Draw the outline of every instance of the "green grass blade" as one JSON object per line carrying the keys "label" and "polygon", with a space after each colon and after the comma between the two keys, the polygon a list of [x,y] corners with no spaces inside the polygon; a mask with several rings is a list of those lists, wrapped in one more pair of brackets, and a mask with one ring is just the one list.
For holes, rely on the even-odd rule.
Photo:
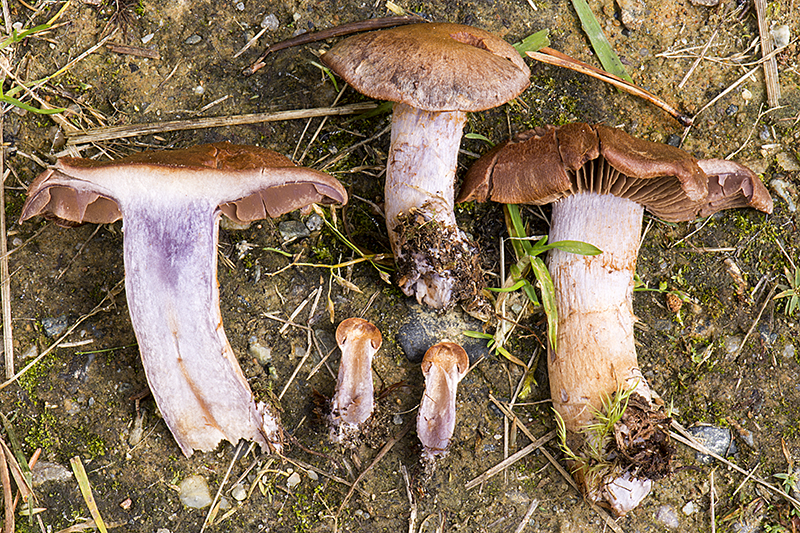
{"label": "green grass blade", "polygon": [[607,39],[586,0],[572,0],[573,6],[577,13],[584,31],[588,36],[593,48],[605,70],[633,84],[632,78],[627,73],[621,61]]}
{"label": "green grass blade", "polygon": [[80,457],[76,456],[71,459],[70,463],[81,492],[97,528],[102,533],[107,533],[107,528],[101,516],[98,508],[93,496],[89,480]]}
{"label": "green grass blade", "polygon": [[580,255],[593,256],[601,254],[603,251],[593,245],[581,241],[563,240],[535,247],[537,251],[541,252],[552,249],[558,249],[567,252]]}
{"label": "green grass blade", "polygon": [[537,257],[532,257],[531,261],[531,265],[534,275],[539,283],[542,300],[542,304],[547,318],[548,341],[553,352],[557,352],[557,332],[558,318],[555,300],[555,294],[553,282],[549,272],[543,261]]}
{"label": "green grass blade", "polygon": [[550,45],[549,36],[549,29],[545,29],[525,37],[522,41],[512,45],[522,57],[527,57],[526,52],[531,51],[531,52],[540,50],[542,48]]}

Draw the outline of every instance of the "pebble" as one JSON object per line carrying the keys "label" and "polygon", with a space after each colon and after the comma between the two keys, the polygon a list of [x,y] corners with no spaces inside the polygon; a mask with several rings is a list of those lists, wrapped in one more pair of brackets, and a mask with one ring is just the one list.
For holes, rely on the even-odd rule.
{"label": "pebble", "polygon": [[318,481],[319,477],[317,473],[316,472],[312,470],[308,470],[307,473],[308,477],[313,481]]}
{"label": "pebble", "polygon": [[777,341],[778,333],[770,331],[770,326],[763,324],[759,328],[759,334],[762,340],[768,345],[773,345]]}
{"label": "pebble", "polygon": [[794,359],[796,352],[795,346],[792,344],[787,344],[784,348],[782,352],[782,354],[783,358],[788,359]]}
{"label": "pebble", "polygon": [[776,154],[776,160],[779,165],[784,171],[791,172],[800,171],[800,163],[797,158],[788,152],[780,152]]}
{"label": "pebble", "polygon": [[682,511],[685,515],[689,516],[693,514],[697,511],[697,507],[695,503],[692,501],[690,501],[686,503],[682,509]]}
{"label": "pebble", "polygon": [[770,185],[781,198],[786,202],[788,210],[793,213],[797,211],[797,207],[793,197],[793,193],[795,189],[793,185],[786,181],[781,179],[774,179],[770,181]]}
{"label": "pebble", "polygon": [[251,338],[248,350],[248,354],[259,362],[263,366],[269,365],[272,361],[271,348],[261,345],[255,338]]}
{"label": "pebble", "polygon": [[617,0],[618,7],[619,5],[622,24],[627,28],[631,30],[637,30],[641,27],[643,16],[645,15],[646,7],[642,0]]}
{"label": "pebble", "polygon": [[404,420],[402,416],[398,414],[395,414],[392,420],[394,425],[400,426],[401,425],[402,425]]}
{"label": "pebble", "polygon": [[699,6],[712,7],[717,6],[720,2],[720,0],[690,0],[693,5]]}
{"label": "pebble", "polygon": [[296,220],[287,220],[279,223],[278,225],[278,229],[281,234],[283,241],[287,243],[309,236],[310,234],[309,230],[303,222]]}
{"label": "pebble", "polygon": [[270,14],[265,16],[260,25],[263,28],[270,31],[276,31],[279,27],[279,21],[275,14]]}
{"label": "pebble", "polygon": [[146,44],[150,42],[154,37],[154,33],[150,33],[141,38],[141,42],[144,44]]}
{"label": "pebble", "polygon": [[311,232],[317,231],[317,230],[321,229],[324,223],[323,219],[318,213],[313,213],[306,219],[305,224],[306,228]]}
{"label": "pebble", "polygon": [[[709,425],[702,425],[693,427],[688,430],[695,438],[706,446],[711,451],[723,457],[732,455],[736,452],[735,445],[732,440],[731,431],[727,428],[718,427]],[[696,457],[697,462],[701,464],[711,464],[714,459],[709,455],[697,452]]]}
{"label": "pebble", "polygon": [[675,509],[670,505],[662,505],[656,510],[655,517],[656,521],[670,529],[676,529],[680,526],[678,515]]}
{"label": "pebble", "polygon": [[359,509],[354,512],[354,515],[362,519],[367,520],[370,518],[370,514],[366,512]]}
{"label": "pebble", "polygon": [[49,481],[57,481],[62,482],[69,481],[73,475],[71,471],[65,467],[57,463],[45,461],[38,461],[31,470],[32,472],[32,483],[35,488]]}
{"label": "pebble", "polygon": [[789,26],[784,24],[784,25],[773,26],[770,30],[770,34],[773,40],[774,44],[776,48],[780,48],[788,45],[790,41],[790,30]]}
{"label": "pebble", "polygon": [[670,134],[667,138],[667,139],[666,143],[671,146],[678,147],[679,147],[681,142],[681,138],[679,135],[675,134]]}
{"label": "pebble", "polygon": [[726,115],[731,116],[735,115],[738,112],[739,108],[736,104],[732,104],[727,107],[725,111]]}
{"label": "pebble", "polygon": [[247,491],[242,485],[238,484],[231,489],[231,495],[234,499],[238,501],[242,501],[246,499],[247,495]]}
{"label": "pebble", "polygon": [[55,318],[44,318],[41,322],[45,335],[51,338],[61,335],[68,327],[68,321],[67,316],[63,315]]}
{"label": "pebble", "polygon": [[454,310],[443,315],[439,314],[434,310],[422,307],[413,300],[409,298],[408,305],[407,321],[398,329],[397,340],[408,360],[413,363],[420,363],[426,351],[433,345],[446,339],[460,344],[468,354],[471,363],[475,362],[480,356],[489,353],[485,339],[472,339],[462,334],[464,330],[482,331],[482,325],[479,321],[459,311]]}
{"label": "pebble", "polygon": [[732,355],[736,353],[739,349],[742,343],[742,337],[737,335],[727,336],[723,339],[723,345],[724,349],[727,354]]}
{"label": "pebble", "polygon": [[190,45],[194,45],[199,43],[203,40],[201,36],[197,34],[193,34],[185,40],[185,44]]}
{"label": "pebble", "polygon": [[211,505],[212,501],[209,488],[205,478],[199,475],[194,475],[184,479],[179,485],[180,492],[179,497],[182,504],[186,507],[200,509]]}
{"label": "pebble", "polygon": [[287,482],[287,488],[291,490],[292,489],[298,485],[301,481],[301,477],[300,476],[297,472],[294,472],[288,477]]}
{"label": "pebble", "polygon": [[240,2],[236,4],[236,9],[240,11],[244,11],[245,9],[245,4],[242,2]]}
{"label": "pebble", "polygon": [[23,360],[32,359],[38,356],[38,349],[36,345],[37,344],[33,344],[22,353],[20,357]]}

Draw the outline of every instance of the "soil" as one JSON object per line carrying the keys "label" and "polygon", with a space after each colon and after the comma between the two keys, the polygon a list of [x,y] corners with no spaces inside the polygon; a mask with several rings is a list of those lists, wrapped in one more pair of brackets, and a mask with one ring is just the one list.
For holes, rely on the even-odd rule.
{"label": "soil", "polygon": [[[240,229],[221,230],[219,279],[223,325],[256,397],[277,407],[290,438],[286,461],[249,451],[234,459],[234,445],[184,458],[149,397],[123,292],[109,294],[123,278],[121,223],[63,228],[39,219],[16,225],[28,184],[58,155],[113,158],[144,149],[179,147],[224,140],[267,147],[337,176],[351,193],[350,206],[336,211],[337,223],[349,239],[368,252],[387,253],[388,241],[379,212],[390,116],[341,117],[186,130],[73,145],[52,118],[6,106],[3,132],[6,152],[5,209],[9,255],[13,342],[17,370],[54,343],[53,328],[72,324],[103,301],[102,310],[85,320],[58,347],[0,393],[0,410],[8,419],[3,439],[13,430],[27,458],[41,447],[41,460],[67,466],[76,455],[84,462],[102,518],[126,531],[199,531],[208,512],[182,506],[176,486],[197,473],[233,507],[219,510],[207,531],[408,531],[413,499],[417,526],[423,531],[514,531],[533,506],[525,531],[607,531],[608,524],[537,451],[469,491],[464,485],[530,442],[520,431],[510,431],[489,396],[508,402],[525,372],[499,355],[489,353],[459,384],[457,426],[449,454],[427,476],[420,463],[420,446],[412,427],[363,477],[340,512],[348,487],[378,456],[379,450],[413,418],[423,387],[420,368],[406,359],[396,337],[413,305],[366,261],[337,269],[287,265],[299,253],[298,262],[331,265],[356,257],[326,226],[292,242],[284,242],[277,223],[308,217],[297,212]],[[679,143],[698,158],[733,158],[758,172],[776,200],[772,216],[748,210],[725,212],[694,223],[668,224],[648,217],[637,272],[646,290],[635,292],[639,360],[645,375],[683,426],[705,423],[732,429],[737,444],[733,462],[780,487],[800,456],[800,361],[797,314],[788,314],[791,297],[772,298],[788,288],[800,256],[797,223],[800,100],[797,39],[800,11],[795,0],[768,3],[769,23],[788,26],[793,42],[777,55],[782,107],[769,109],[761,69],[701,113],[689,131],[656,107],[583,75],[531,62],[532,86],[514,103],[470,116],[465,130],[498,142],[524,129],[579,120],[609,124],[651,141]],[[58,70],[117,27],[113,41],[158,52],[158,59],[117,53],[102,46],[35,91],[51,105],[69,108],[68,120],[79,129],[331,106],[340,89],[317,64],[326,41],[271,54],[256,75],[241,75],[267,45],[306,31],[390,14],[384,3],[346,0],[252,2],[89,0],[70,3],[55,28],[12,45],[12,70],[22,80],[37,80]],[[593,2],[591,6],[605,32],[635,82],[691,116],[753,68],[758,27],[752,4],[725,0],[713,8],[683,0]],[[672,475],[658,481],[642,505],[616,523],[622,531],[712,531],[711,516],[718,530],[756,531],[759,525],[793,530],[789,504],[724,465],[698,463],[693,450],[677,444]],[[330,444],[322,407],[333,392],[338,355],[332,335],[341,319],[362,315],[380,328],[385,341],[374,362],[380,416],[374,435],[353,450]],[[553,48],[594,65],[598,64],[569,2],[454,0],[446,2],[398,2],[428,19],[479,26],[513,42],[548,27]],[[90,515],[74,478],[49,481],[36,488],[42,523],[53,532],[85,521]],[[467,204],[458,208],[459,223],[481,246],[489,286],[498,286],[499,239],[506,234],[499,206]],[[536,368],[533,391],[513,410],[536,438],[554,428],[545,368]],[[524,362],[538,351],[545,332],[543,313],[535,312],[524,320],[505,348]],[[46,22],[61,4],[7,1],[12,21],[29,27]],[[308,329],[288,327],[266,315],[285,319],[318,289],[322,291],[294,319],[315,333],[320,342],[291,379],[308,346]],[[478,137],[463,141],[459,175],[489,146]],[[241,56],[233,58],[272,13],[279,23]],[[548,232],[539,209],[523,210],[533,236]],[[257,359],[248,349],[253,340],[271,349],[271,362]],[[40,531],[40,526],[17,513],[18,531]],[[712,36],[705,56],[682,88],[678,86]],[[230,490],[241,476],[248,497],[239,502]],[[367,100],[348,88],[337,104]],[[135,443],[137,413],[146,413],[141,440]],[[332,159],[365,138],[370,140],[333,164]],[[333,356],[312,377],[308,375],[328,350]],[[679,295],[684,305],[667,307],[667,294]],[[289,487],[290,471],[302,474],[299,484]],[[544,447],[562,459],[555,441]],[[410,473],[408,494],[402,468]]]}

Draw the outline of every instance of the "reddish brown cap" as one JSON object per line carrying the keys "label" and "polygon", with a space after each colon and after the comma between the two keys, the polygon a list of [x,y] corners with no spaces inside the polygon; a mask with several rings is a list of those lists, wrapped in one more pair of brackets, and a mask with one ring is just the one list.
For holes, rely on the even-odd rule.
{"label": "reddish brown cap", "polygon": [[465,350],[458,344],[451,342],[441,342],[429,348],[425,354],[421,365],[423,374],[427,376],[429,370],[432,365],[436,365],[448,375],[453,368],[457,369],[459,380],[463,377],[469,368],[469,359]]}
{"label": "reddish brown cap", "polygon": [[124,207],[119,204],[120,198],[133,196],[135,187],[163,190],[165,194],[176,193],[188,196],[206,194],[218,201],[220,209],[235,222],[243,223],[264,218],[277,216],[313,203],[347,203],[347,193],[337,180],[321,172],[297,166],[288,158],[264,148],[222,142],[175,150],[141,152],[118,160],[100,162],[82,158],[60,158],[53,169],[47,170],[35,179],[28,190],[28,199],[23,207],[20,222],[39,214],[45,214],[66,225],[85,223],[110,223],[122,218]]}
{"label": "reddish brown cap", "polygon": [[457,24],[436,23],[407,25],[390,29],[356,35],[343,40],[322,56],[324,62],[358,91],[373,98],[403,103],[428,111],[480,111],[498,106],[516,97],[529,85],[530,70],[516,50],[505,41],[484,30]]}
{"label": "reddish brown cap", "polygon": [[466,175],[456,202],[493,200],[497,202],[542,205],[570,195],[585,192],[612,194],[638,202],[659,218],[672,222],[693,220],[699,216],[707,216],[722,209],[738,207],[752,207],[768,213],[772,213],[772,199],[758,177],[748,168],[733,162],[714,160],[697,160],[685,151],[668,145],[637,139],[620,130],[603,126],[574,123],[558,127],[550,126],[522,133],[492,149],[475,163]]}
{"label": "reddish brown cap", "polygon": [[336,333],[336,341],[340,348],[350,339],[357,337],[368,339],[372,347],[377,351],[382,344],[382,336],[380,331],[375,325],[368,321],[357,317],[351,317],[341,322],[337,328]]}

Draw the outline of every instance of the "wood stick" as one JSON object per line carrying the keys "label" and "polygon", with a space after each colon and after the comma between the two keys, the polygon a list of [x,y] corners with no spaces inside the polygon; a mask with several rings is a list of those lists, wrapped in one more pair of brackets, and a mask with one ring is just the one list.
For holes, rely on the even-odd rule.
{"label": "wood stick", "polygon": [[[778,77],[777,64],[774,56],[766,60],[763,65],[769,107],[778,107],[781,94]],[[758,23],[760,38],[762,57],[768,56],[773,50],[773,44],[766,18],[766,0],[754,0]]]}
{"label": "wood stick", "polygon": [[254,114],[234,115],[170,121],[158,123],[137,124],[96,128],[80,132],[65,131],[68,145],[74,145],[154,134],[165,132],[260,123],[309,118],[322,116],[356,114],[372,110],[378,106],[378,102],[364,102],[332,108],[328,107]]}

